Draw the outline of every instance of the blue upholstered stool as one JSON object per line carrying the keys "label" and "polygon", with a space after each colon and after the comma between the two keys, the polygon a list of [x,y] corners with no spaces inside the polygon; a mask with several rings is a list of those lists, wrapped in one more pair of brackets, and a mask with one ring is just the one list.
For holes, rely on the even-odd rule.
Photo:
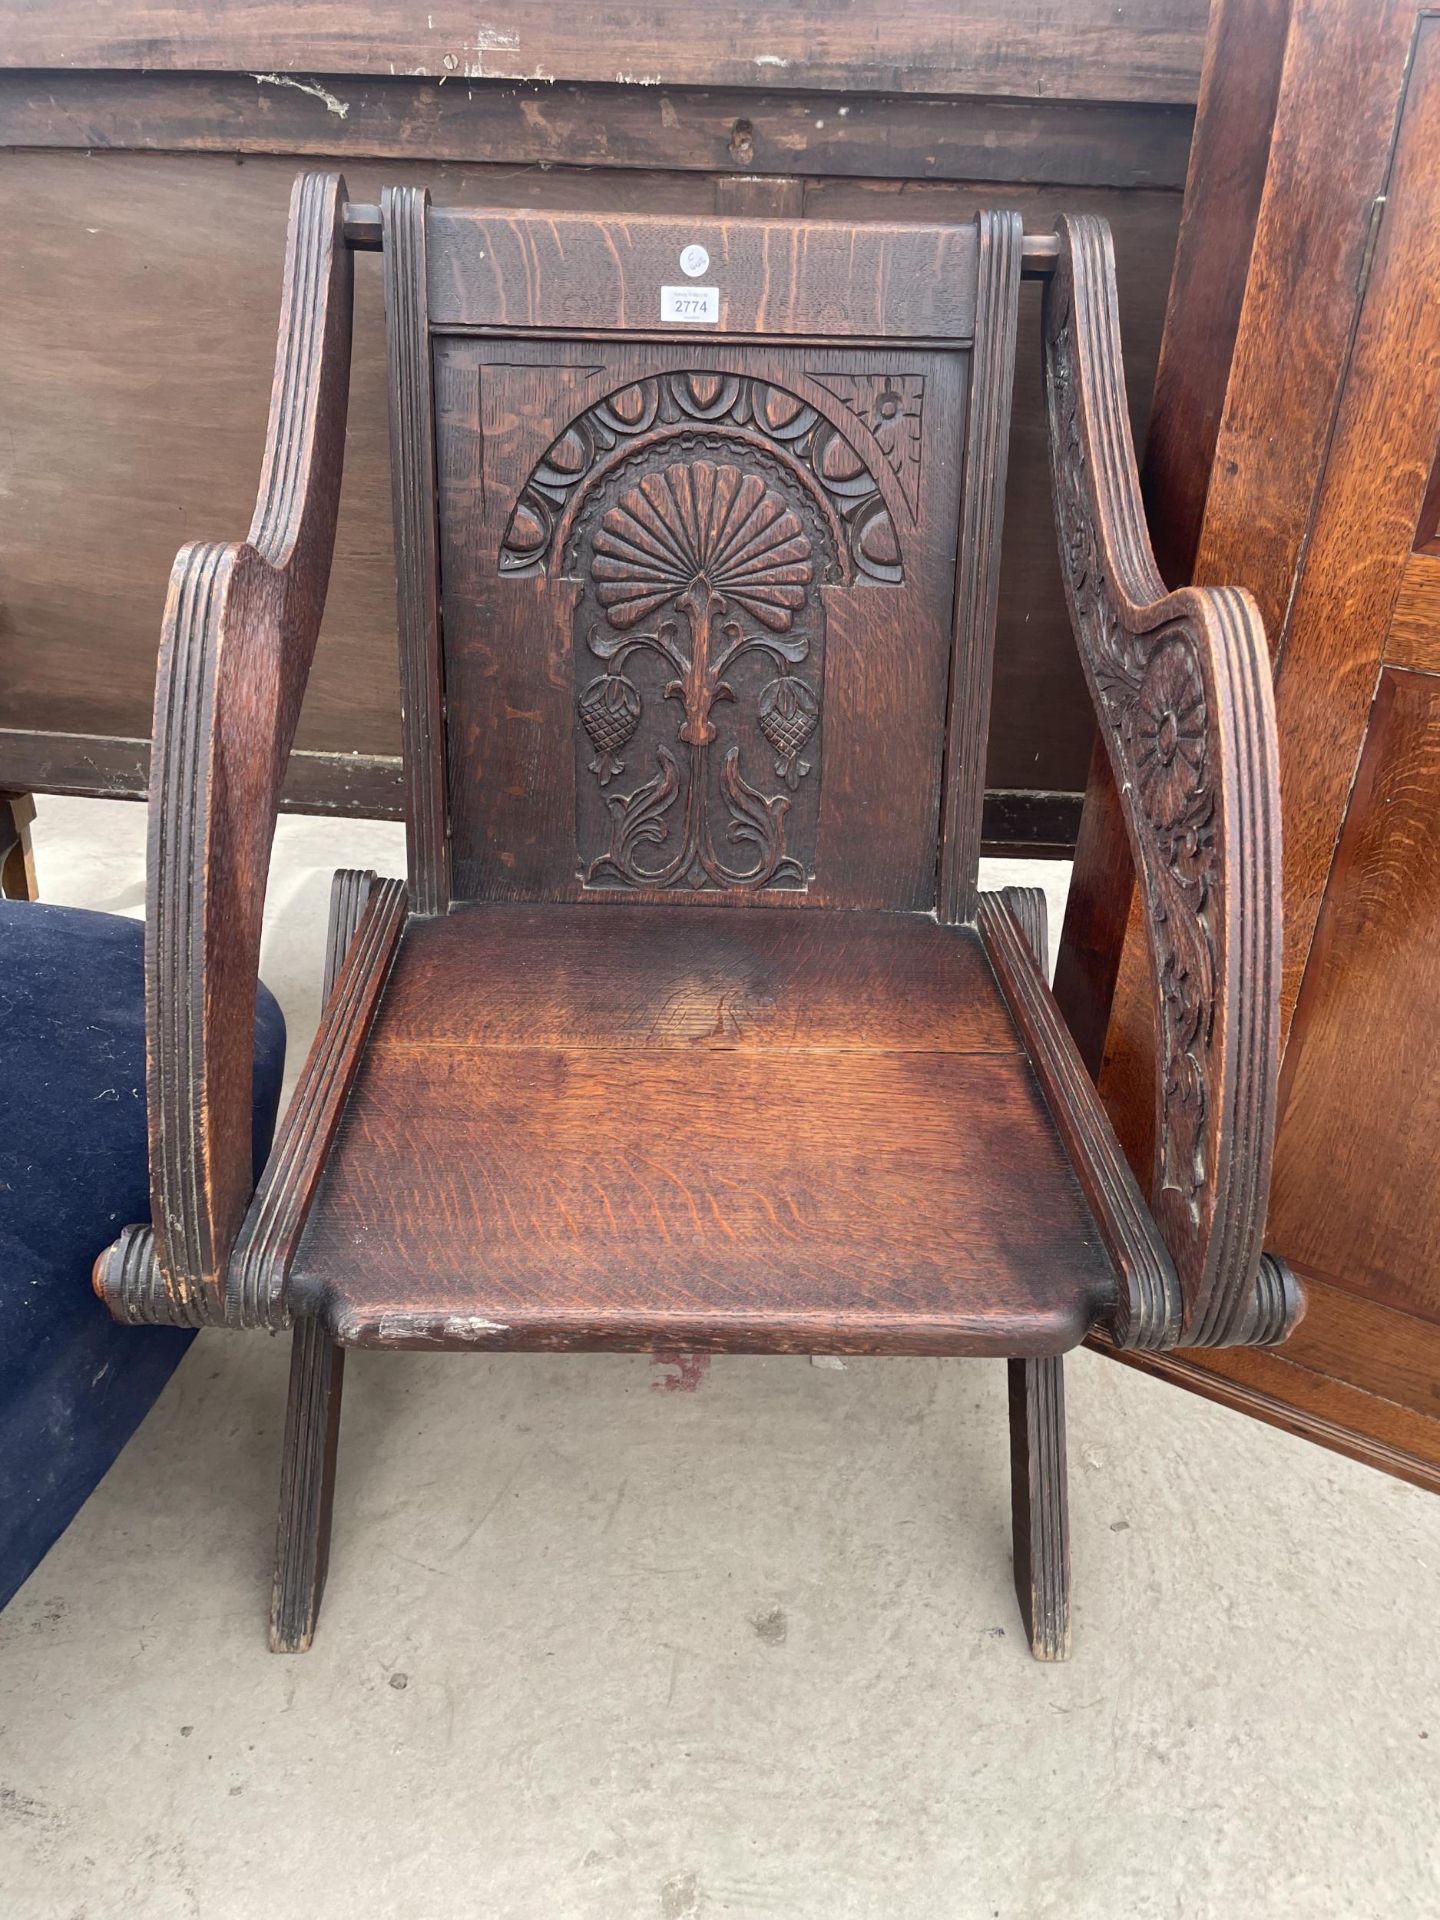
{"label": "blue upholstered stool", "polygon": [[[0,1607],[5,1604],[70,1521],[141,1421],[194,1336],[185,1330],[117,1326],[91,1290],[91,1263],[125,1225],[149,1218],[144,1067],[143,925],[109,915],[31,903],[0,901]],[[262,986],[257,1007],[253,1152],[258,1173],[273,1132],[284,1064],[285,1022],[274,998]]]}

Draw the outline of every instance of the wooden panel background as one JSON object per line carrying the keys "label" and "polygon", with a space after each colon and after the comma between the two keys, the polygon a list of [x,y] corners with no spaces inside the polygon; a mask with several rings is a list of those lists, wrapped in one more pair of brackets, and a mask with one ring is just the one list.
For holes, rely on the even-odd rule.
{"label": "wooden panel background", "polygon": [[[877,34],[832,5],[786,11],[787,67],[721,52],[764,39],[699,29],[686,5],[564,19],[547,6],[528,8],[526,34],[550,32],[557,86],[485,79],[390,77],[426,63],[406,42],[423,10],[232,5],[87,9],[63,0],[47,9],[1,9],[0,134],[8,274],[0,324],[0,734],[0,784],[135,793],[143,782],[159,616],[171,559],[181,541],[242,533],[259,469],[289,183],[300,164],[340,164],[355,198],[375,199],[386,182],[426,182],[436,203],[701,215],[747,213],[968,221],[981,205],[1016,206],[1041,231],[1060,209],[1100,211],[1115,225],[1133,416],[1144,427],[1174,245],[1205,11],[1202,0],[1146,0],[1117,24],[1112,7],[1037,8],[1030,27],[997,4],[887,9],[887,61],[876,64]],[[350,432],[334,584],[291,772],[292,801],[382,813],[398,806],[398,731],[379,261],[359,256]],[[1087,764],[1091,724],[1067,628],[1053,549],[1039,383],[1038,287],[1025,287],[988,780],[1004,838],[1066,838]],[[662,64],[665,85],[622,86],[595,62],[623,13],[634,58],[644,33],[668,35],[685,58]],[[507,56],[485,71],[519,72]]]}
{"label": "wooden panel background", "polygon": [[460,78],[740,86],[783,77],[789,85],[903,93],[946,92],[1089,99],[1194,100],[1208,0],[1064,0],[887,0],[881,5],[850,7],[828,0],[740,0],[719,16],[709,0],[575,7],[570,0],[529,0],[487,24],[460,0],[147,0],[46,0],[0,0],[0,62],[12,67],[248,70],[263,63],[283,73],[304,66],[340,73],[450,75]]}
{"label": "wooden panel background", "polygon": [[[1310,1305],[1297,1333],[1279,1350],[1143,1358],[1135,1364],[1440,1491],[1440,1160],[1435,1153],[1440,1005],[1440,558],[1434,550],[1440,458],[1440,315],[1432,291],[1440,265],[1440,16],[1412,0],[1216,0],[1213,48],[1267,31],[1268,69],[1280,59],[1269,142],[1230,124],[1218,95],[1194,153],[1228,158],[1240,170],[1213,197],[1201,172],[1181,238],[1180,289],[1208,262],[1222,263],[1227,295],[1172,303],[1149,467],[1151,509],[1193,553],[1200,580],[1243,579],[1259,597],[1275,654],[1284,805],[1287,1035],[1267,1244],[1302,1272]],[[1101,1091],[1136,1167],[1149,1166],[1151,1111],[1147,962],[1134,940],[1119,954],[1120,926],[1068,915],[1058,981],[1069,971],[1070,1011],[1104,1046]],[[1230,338],[1219,353],[1205,334],[1224,319]],[[1113,1008],[1103,986],[1119,960]],[[1080,860],[1071,902],[1087,889]]]}
{"label": "wooden panel background", "polygon": [[1303,1271],[1440,1326],[1440,1208],[1436,1207],[1436,1143],[1440,1133],[1440,1078],[1435,1074],[1436,1038],[1440,1030],[1440,725],[1440,676],[1388,669],[1382,673],[1357,777],[1309,961],[1289,1049],[1269,1222],[1269,1237]]}
{"label": "wooden panel background", "polygon": [[[812,652],[796,670],[821,694],[810,772],[790,798],[784,836],[798,853],[809,837],[808,880],[797,892],[773,885],[740,896],[753,906],[839,905],[929,910],[935,899],[941,769],[961,475],[944,450],[964,441],[969,354],[781,345],[727,350],[718,340],[548,342],[450,336],[437,351],[437,421],[445,607],[446,695],[456,898],[632,900],[645,889],[581,885],[577,862],[576,805],[607,818],[597,783],[574,762],[575,698],[601,666],[576,632],[576,600],[598,613],[560,559],[565,537],[557,529],[545,573],[505,577],[499,554],[517,497],[550,443],[589,405],[634,383],[705,369],[768,381],[843,424],[884,485],[897,531],[903,579],[814,585],[793,630],[811,635]],[[834,390],[834,376],[879,374],[922,382],[913,512],[877,446],[866,442]],[[629,774],[620,791],[655,772],[657,745],[690,759],[675,743],[678,707],[656,696],[670,674],[651,658],[625,669],[647,692],[646,718],[624,749]],[[742,740],[753,654],[725,674],[734,694],[717,709],[713,766],[729,742]],[[757,472],[753,442],[721,437],[699,456]],[[771,765],[750,741],[738,770],[772,792]],[[714,903],[715,894],[681,885],[658,897]],[[640,864],[649,872],[664,862],[656,851]],[[883,796],[873,784],[880,764],[887,774]],[[664,458],[686,458],[672,440]]]}

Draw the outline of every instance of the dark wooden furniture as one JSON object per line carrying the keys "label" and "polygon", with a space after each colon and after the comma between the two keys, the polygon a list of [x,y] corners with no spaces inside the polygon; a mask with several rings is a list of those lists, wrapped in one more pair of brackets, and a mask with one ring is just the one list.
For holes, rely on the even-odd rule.
{"label": "dark wooden furniture", "polygon": [[[1440,906],[1440,313],[1434,292],[1440,272],[1440,18],[1397,0],[1217,0],[1145,476],[1161,557],[1177,578],[1243,579],[1254,589],[1273,642],[1285,809],[1285,954],[1279,1015],[1284,1049],[1275,1168],[1266,1241],[1303,1274],[1310,1310],[1284,1352],[1185,1354],[1145,1362],[1168,1377],[1423,1485],[1440,1489]],[[1104,767],[1096,763],[1055,987],[1134,1165],[1146,1165],[1151,1134],[1149,992],[1139,911],[1125,937],[1124,824]]]}
{"label": "dark wooden furniture", "polygon": [[[1149,554],[1128,431],[1109,231],[1083,214],[1030,238],[1013,212],[952,225],[536,216],[431,206],[410,186],[354,206],[334,173],[296,183],[265,470],[248,540],[182,548],[172,575],[157,690],[148,919],[153,1224],[131,1228],[97,1264],[96,1285],[119,1319],[295,1330],[272,1644],[308,1645],[321,1592],[345,1348],[697,1349],[1006,1356],[1011,1366],[1017,1585],[1037,1655],[1067,1648],[1062,1355],[1096,1329],[1127,1350],[1278,1341],[1299,1313],[1297,1291],[1259,1246],[1274,1117],[1279,936],[1277,787],[1267,654],[1253,602],[1233,588],[1165,594]],[[1154,1213],[1140,1196],[1046,985],[1041,896],[976,890],[1020,281],[1044,277],[1047,405],[1060,554],[1081,657],[1126,805],[1158,981]],[[408,822],[408,882],[336,877],[325,1015],[254,1196],[247,1157],[250,1033],[267,849],[329,572],[345,430],[352,249],[381,247],[384,260]]]}
{"label": "dark wooden furniture", "polygon": [[[265,432],[276,232],[298,166],[343,169],[355,200],[376,201],[384,184],[427,185],[436,200],[517,210],[969,223],[981,206],[1013,207],[1038,231],[1061,210],[1100,213],[1114,229],[1133,428],[1143,442],[1180,207],[1209,0],[904,0],[880,16],[842,0],[717,9],[682,0],[609,11],[530,0],[512,18],[474,18],[464,7],[218,0],[0,0],[0,211],[6,235],[4,300],[0,300],[0,415],[6,429],[0,528],[0,788],[145,797],[162,583],[177,544],[247,522]],[[393,634],[382,272],[375,255],[356,262],[351,420],[333,574],[282,806],[401,817],[404,801]],[[1055,549],[1041,514],[1012,514],[1000,586],[985,829],[988,844],[1070,849],[1094,731],[1071,641]],[[1040,499],[1048,486],[1040,383],[1026,379],[1017,390],[1009,487],[1011,503]],[[1022,309],[1021,362],[1038,355],[1038,299]]]}

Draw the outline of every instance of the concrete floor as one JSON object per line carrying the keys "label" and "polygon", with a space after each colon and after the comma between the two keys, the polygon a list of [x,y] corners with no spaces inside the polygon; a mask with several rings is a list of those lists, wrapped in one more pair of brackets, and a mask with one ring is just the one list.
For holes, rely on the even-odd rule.
{"label": "concrete floor", "polygon": [[[692,1920],[692,1915],[819,1920],[1142,1920],[1440,1914],[1440,1503],[1416,1490],[1083,1352],[1068,1365],[1076,1611],[1073,1661],[1050,1670],[1029,1661],[1011,1594],[1003,1369],[997,1363],[723,1359],[685,1370],[644,1357],[351,1356],[329,1595],[313,1653],[272,1658],[264,1638],[286,1350],[280,1341],[203,1333],[134,1443],[0,1621],[0,1914],[7,1920],[299,1920]],[[329,871],[340,863],[400,869],[400,834],[386,827],[287,820],[280,830],[265,967],[289,1014],[296,1063],[314,1010]],[[124,911],[141,905],[139,809],[47,800],[37,841],[44,897]]]}

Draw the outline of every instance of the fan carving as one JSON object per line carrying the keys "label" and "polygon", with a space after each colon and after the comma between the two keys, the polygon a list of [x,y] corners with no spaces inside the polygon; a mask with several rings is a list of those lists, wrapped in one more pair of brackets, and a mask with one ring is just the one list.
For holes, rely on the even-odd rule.
{"label": "fan carving", "polygon": [[650,376],[611,392],[568,423],[532,471],[513,509],[498,558],[501,572],[512,577],[551,569],[564,547],[567,573],[574,559],[573,532],[591,491],[638,452],[655,465],[693,450],[747,460],[752,451],[783,468],[811,491],[828,523],[828,564],[834,577],[890,585],[903,579],[903,561],[894,521],[876,470],[888,467],[899,483],[913,520],[917,498],[923,377],[815,375],[816,386],[842,404],[845,428],[798,394],[774,382],[750,376],[692,369]]}
{"label": "fan carving", "polygon": [[[786,839],[793,798],[813,763],[800,757],[820,726],[821,700],[814,686],[795,671],[811,655],[812,637],[798,625],[816,580],[816,533],[806,527],[803,504],[786,498],[780,480],[728,463],[693,458],[650,470],[620,491],[600,516],[590,547],[588,594],[601,618],[589,619],[585,645],[604,670],[578,696],[578,719],[590,754],[585,769],[604,790],[626,772],[625,750],[647,728],[655,772],[627,792],[606,792],[603,821],[581,802],[582,875],[589,886],[718,888],[803,887],[809,878],[806,860]],[[746,778],[741,761],[755,758],[757,735],[787,791],[768,795]],[[602,842],[587,860],[584,843],[592,833]],[[724,708],[724,741],[716,710]]]}
{"label": "fan carving", "polygon": [[755,475],[701,461],[649,474],[605,515],[594,542],[592,573],[597,582],[597,597],[615,627],[627,629],[702,579],[771,630],[785,631],[802,603],[812,576],[810,545],[794,513]]}

